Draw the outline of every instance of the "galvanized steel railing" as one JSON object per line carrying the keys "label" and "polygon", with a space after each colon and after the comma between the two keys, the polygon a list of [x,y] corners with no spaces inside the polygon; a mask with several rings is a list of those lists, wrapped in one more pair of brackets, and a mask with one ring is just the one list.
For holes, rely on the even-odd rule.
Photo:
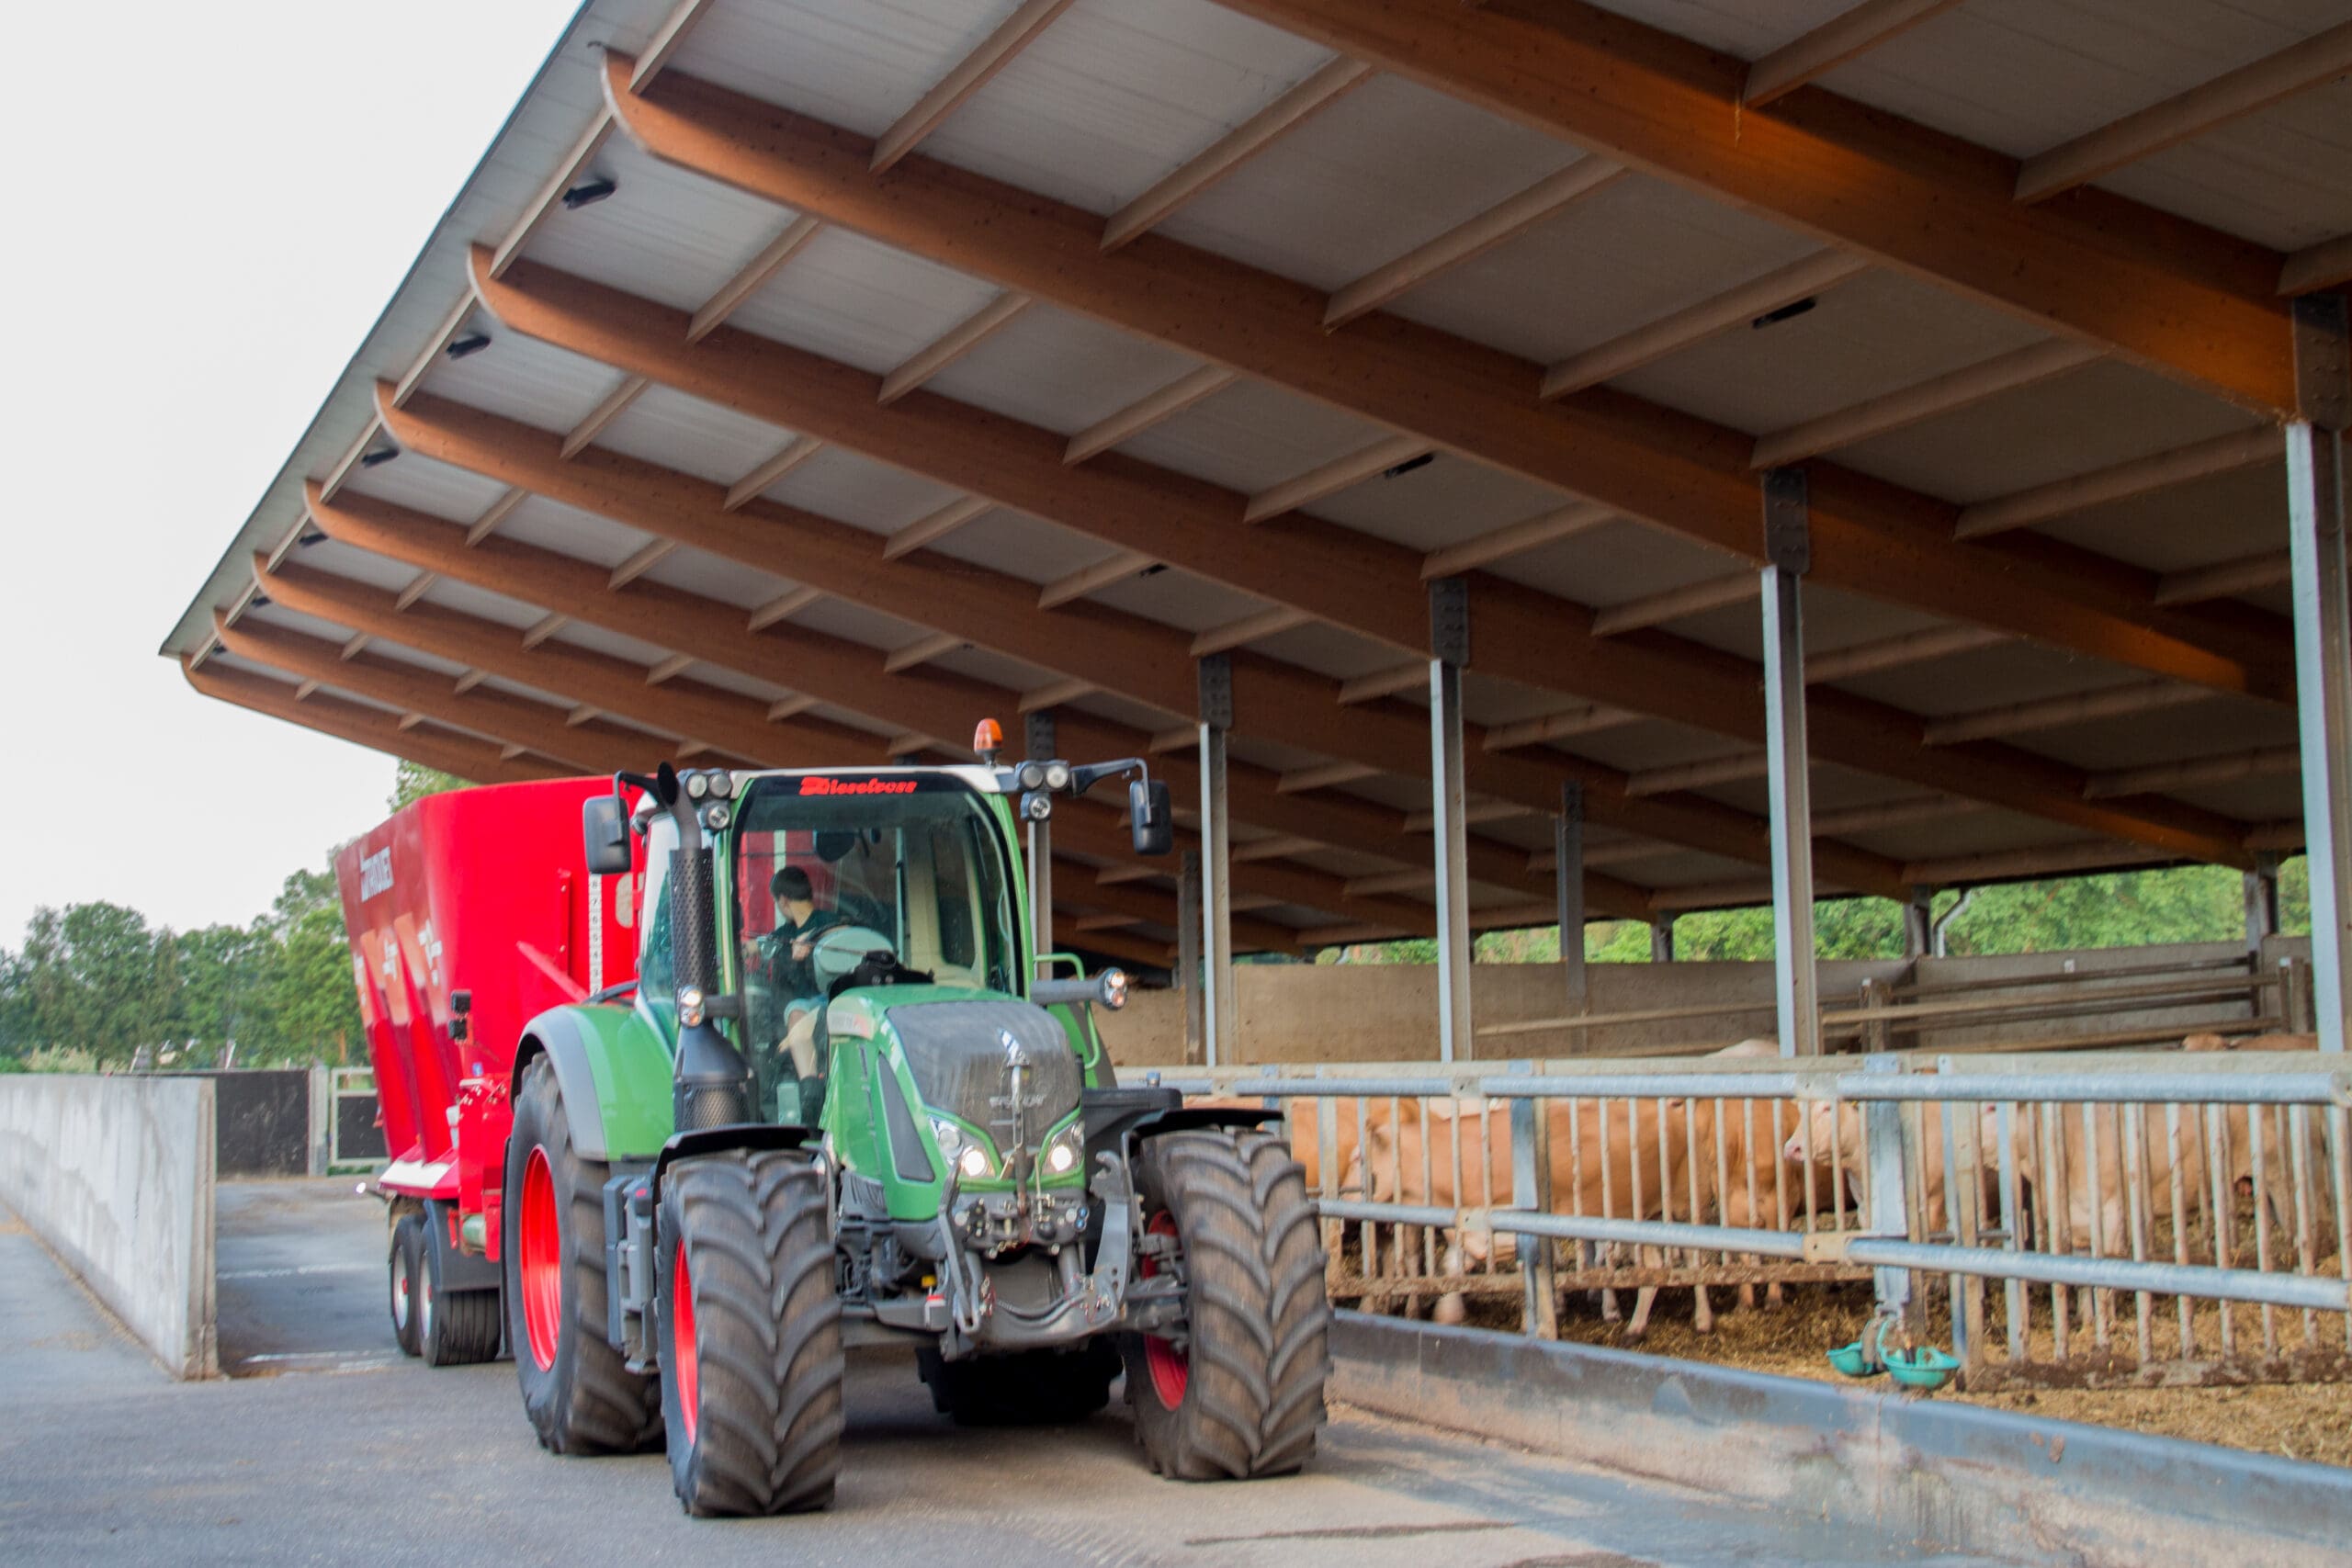
{"label": "galvanized steel railing", "polygon": [[1568,1291],[1697,1290],[1703,1325],[1707,1288],[1872,1279],[1877,1309],[1924,1341],[1931,1293],[1944,1303],[1952,1350],[1974,1385],[2352,1378],[2351,1066],[2297,1053],[2177,1053],[2104,1055],[1688,1059],[1430,1067],[1163,1069],[1159,1081],[1190,1092],[1260,1100],[1284,1108],[1294,1146],[1312,1156],[1336,1295],[1374,1305],[1518,1295],[1525,1330],[1555,1335]]}

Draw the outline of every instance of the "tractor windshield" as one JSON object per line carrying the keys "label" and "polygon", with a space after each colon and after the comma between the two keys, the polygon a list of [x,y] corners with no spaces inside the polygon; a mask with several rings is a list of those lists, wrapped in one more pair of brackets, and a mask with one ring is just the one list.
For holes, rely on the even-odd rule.
{"label": "tractor windshield", "polygon": [[875,951],[889,950],[905,969],[928,974],[940,985],[1018,990],[1017,929],[999,829],[986,801],[951,776],[886,774],[869,777],[784,776],[755,780],[740,807],[735,921],[746,988],[780,1016],[753,1032],[768,1033],[796,1004],[823,997],[831,982]]}

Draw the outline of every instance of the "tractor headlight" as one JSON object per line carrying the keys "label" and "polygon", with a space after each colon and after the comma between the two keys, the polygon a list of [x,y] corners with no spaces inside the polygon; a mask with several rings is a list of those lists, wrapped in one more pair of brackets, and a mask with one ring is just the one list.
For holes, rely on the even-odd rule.
{"label": "tractor headlight", "polygon": [[707,999],[703,989],[695,987],[685,987],[677,991],[677,1014],[680,1024],[685,1027],[698,1027],[707,1021]]}
{"label": "tractor headlight", "polygon": [[730,773],[724,769],[712,771],[709,775],[709,792],[714,798],[723,800],[731,798],[736,786]]}
{"label": "tractor headlight", "polygon": [[1050,1175],[1058,1176],[1067,1174],[1078,1167],[1083,1157],[1083,1127],[1074,1123],[1054,1137],[1048,1144],[1043,1156],[1044,1168]]}
{"label": "tractor headlight", "polygon": [[1046,780],[1045,770],[1040,763],[1032,761],[1023,762],[1017,770],[1016,776],[1020,786],[1025,791],[1035,791],[1044,786]]}
{"label": "tractor headlight", "polygon": [[1102,1005],[1113,1010],[1123,1009],[1128,998],[1129,978],[1124,970],[1114,967],[1105,970],[1099,977],[1099,993]]}
{"label": "tractor headlight", "polygon": [[967,1142],[963,1130],[955,1122],[943,1118],[934,1117],[930,1119],[935,1140],[943,1156],[951,1166],[957,1163]]}
{"label": "tractor headlight", "polygon": [[984,1179],[993,1173],[993,1163],[987,1148],[952,1120],[935,1116],[929,1119],[942,1156],[967,1179]]}
{"label": "tractor headlight", "polygon": [[701,801],[708,792],[709,783],[706,775],[699,772],[687,773],[683,781],[684,792],[691,800]]}
{"label": "tractor headlight", "polygon": [[1068,763],[1059,760],[1046,763],[1044,773],[1044,782],[1046,788],[1052,791],[1058,792],[1068,788],[1071,781],[1071,772]]}
{"label": "tractor headlight", "polygon": [[981,1179],[990,1175],[990,1163],[985,1150],[975,1143],[965,1147],[957,1162],[958,1168],[966,1179]]}

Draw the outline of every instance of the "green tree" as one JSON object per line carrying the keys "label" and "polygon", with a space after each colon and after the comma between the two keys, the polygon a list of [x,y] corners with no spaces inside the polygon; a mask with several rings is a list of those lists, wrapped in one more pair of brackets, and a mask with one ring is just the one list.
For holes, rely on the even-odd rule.
{"label": "green tree", "polygon": [[388,802],[388,810],[396,812],[426,796],[471,786],[470,782],[402,758],[397,764],[393,789]]}
{"label": "green tree", "polygon": [[181,1021],[187,1039],[214,1052],[234,1042],[244,1056],[266,1045],[270,1018],[266,996],[277,962],[277,945],[258,923],[254,929],[218,924],[177,935],[175,964],[179,983]]}
{"label": "green tree", "polygon": [[37,908],[21,957],[32,1025],[45,1044],[85,1052],[103,1066],[126,1062],[140,1045],[163,1043],[177,1037],[181,1018],[175,945],[169,933],[152,931],[138,912],[107,902]]}

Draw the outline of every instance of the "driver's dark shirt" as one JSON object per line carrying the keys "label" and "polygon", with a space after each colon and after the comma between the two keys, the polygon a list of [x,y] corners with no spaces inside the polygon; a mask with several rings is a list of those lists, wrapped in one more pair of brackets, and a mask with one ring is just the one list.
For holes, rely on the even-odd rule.
{"label": "driver's dark shirt", "polygon": [[819,989],[812,959],[795,959],[792,949],[797,942],[813,938],[842,921],[838,911],[820,908],[813,909],[806,923],[797,922],[779,908],[778,922],[770,939],[772,946],[771,978],[780,993],[796,997],[812,995]]}

